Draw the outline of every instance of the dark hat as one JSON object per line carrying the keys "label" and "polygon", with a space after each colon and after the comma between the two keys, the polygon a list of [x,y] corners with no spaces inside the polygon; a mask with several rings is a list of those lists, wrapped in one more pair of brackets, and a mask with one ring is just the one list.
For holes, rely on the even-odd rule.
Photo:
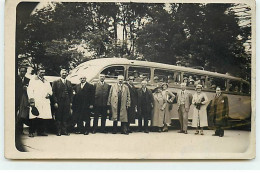
{"label": "dark hat", "polygon": [[31,110],[31,113],[35,116],[39,116],[39,112],[37,108],[34,106],[33,106]]}

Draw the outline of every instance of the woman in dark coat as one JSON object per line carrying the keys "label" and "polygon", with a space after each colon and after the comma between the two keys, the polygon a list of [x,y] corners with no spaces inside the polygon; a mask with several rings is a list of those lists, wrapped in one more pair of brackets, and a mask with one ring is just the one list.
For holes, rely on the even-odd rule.
{"label": "woman in dark coat", "polygon": [[213,99],[210,103],[208,107],[208,112],[209,118],[208,116],[209,125],[215,129],[215,134],[212,135],[222,137],[224,136],[224,128],[227,124],[227,119],[229,114],[229,110],[228,97],[225,95],[221,93],[221,91],[220,87],[217,87],[216,90],[216,94]]}

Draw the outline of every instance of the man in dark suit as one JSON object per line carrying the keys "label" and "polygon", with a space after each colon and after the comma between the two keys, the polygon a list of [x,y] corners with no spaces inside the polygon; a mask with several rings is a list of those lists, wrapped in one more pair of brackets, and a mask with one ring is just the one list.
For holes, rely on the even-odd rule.
{"label": "man in dark suit", "polygon": [[99,78],[99,82],[98,82],[94,85],[95,91],[95,115],[93,125],[93,134],[96,133],[96,128],[97,130],[99,116],[101,115],[101,133],[107,133],[106,129],[105,129],[107,114],[108,108],[107,104],[110,87],[104,80],[105,80],[105,76],[104,74],[100,74]]}
{"label": "man in dark suit", "polygon": [[149,133],[148,124],[148,120],[152,119],[151,118],[151,113],[153,106],[153,97],[152,92],[151,90],[147,88],[147,81],[145,80],[144,79],[141,83],[142,87],[137,91],[138,97],[138,124],[139,132],[143,131],[142,130],[142,121],[144,118],[144,131],[145,133]]}
{"label": "man in dark suit", "polygon": [[209,116],[208,120],[209,122],[209,126],[214,127],[215,129],[215,134],[212,135],[222,137],[224,136],[224,128],[227,124],[227,121],[229,113],[229,108],[228,97],[222,93],[220,87],[216,87],[216,94],[213,99],[208,106],[209,110]]}
{"label": "man in dark suit", "polygon": [[130,128],[130,124],[134,124],[135,123],[135,119],[137,115],[136,116],[137,112],[137,99],[138,101],[137,89],[135,87],[133,81],[134,83],[134,76],[129,76],[129,79],[127,84],[126,84],[128,87],[130,92],[130,96],[131,102],[130,107],[128,109],[128,114],[127,112],[128,118],[128,132],[131,133],[132,133],[131,129]]}
{"label": "man in dark suit", "polygon": [[[77,125],[76,134],[81,134],[88,135],[90,131],[90,119],[91,109],[93,109],[94,99],[94,89],[93,85],[92,85],[87,82],[86,81],[86,76],[82,75],[80,78],[80,83],[75,86],[74,88],[75,94],[73,100],[73,113],[74,119]],[[83,125],[84,120],[86,122],[84,128],[84,123]]]}
{"label": "man in dark suit", "polygon": [[56,109],[55,117],[57,126],[57,136],[65,135],[69,135],[67,131],[67,121],[70,115],[70,110],[72,106],[72,100],[73,92],[72,85],[70,81],[66,79],[68,73],[66,69],[62,69],[60,73],[61,77],[59,80],[53,82],[52,88],[53,94],[54,106]]}
{"label": "man in dark suit", "polygon": [[16,122],[17,127],[16,129],[19,134],[23,134],[23,124],[29,125],[29,114],[28,99],[27,88],[29,85],[30,79],[26,77],[25,76],[27,72],[27,67],[22,66],[22,67],[19,68],[19,74],[16,79],[16,87],[17,85],[16,92],[16,96],[17,100],[16,101],[17,107],[17,111],[19,111],[17,118],[16,116],[17,124]]}

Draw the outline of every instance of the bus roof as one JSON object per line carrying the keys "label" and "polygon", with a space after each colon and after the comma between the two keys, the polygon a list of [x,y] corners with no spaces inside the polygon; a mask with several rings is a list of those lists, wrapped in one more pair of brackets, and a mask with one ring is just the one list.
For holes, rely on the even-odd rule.
{"label": "bus roof", "polygon": [[250,83],[249,82],[237,77],[231,76],[226,74],[216,73],[218,72],[213,72],[202,70],[186,67],[173,65],[160,63],[154,62],[145,61],[133,60],[129,60],[125,58],[118,58],[114,57],[116,58],[106,58],[94,59],[81,64],[77,67],[81,67],[86,65],[91,66],[102,66],[104,67],[110,65],[132,65],[145,67],[149,67],[163,69],[168,69],[185,72],[198,74],[207,75],[211,77],[227,78],[228,79],[238,80],[242,81],[246,83]]}

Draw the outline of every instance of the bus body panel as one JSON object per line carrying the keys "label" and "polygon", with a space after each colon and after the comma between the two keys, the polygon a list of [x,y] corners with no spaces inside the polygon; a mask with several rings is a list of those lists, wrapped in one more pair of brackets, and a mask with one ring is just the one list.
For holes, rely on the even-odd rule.
{"label": "bus body panel", "polygon": [[[151,78],[154,77],[154,69],[168,69],[173,71],[186,72],[191,72],[193,73],[220,77],[237,80],[243,81],[239,78],[217,73],[200,70],[196,69],[192,69],[185,67],[181,67],[177,66],[158,63],[142,61],[130,60],[125,59],[121,58],[107,58],[101,59],[91,60],[85,63],[81,64],[79,68],[86,68],[85,72],[86,78],[87,76],[87,81],[93,84],[98,81],[98,77],[101,72],[108,67],[113,66],[124,66],[125,73],[124,74],[125,77],[128,77],[128,68],[132,66],[137,67],[147,67],[151,69]],[[251,118],[251,99],[250,95],[240,94],[234,94],[223,91],[228,96],[229,102],[229,118],[234,119],[243,120]],[[80,75],[75,75],[75,69],[68,77],[74,84],[79,83],[79,79]],[[171,111],[173,120],[178,118],[177,104],[173,104],[173,107]],[[212,100],[215,94],[215,90],[211,91],[203,90],[208,97],[209,101]],[[168,89],[176,95],[179,90],[180,92],[180,87],[175,87],[170,85]],[[109,84],[114,84],[118,81],[116,78],[112,79],[107,79],[106,77],[105,81]],[[191,105],[189,113],[189,119],[192,119],[192,116],[194,107],[195,106]],[[152,82],[148,82],[148,88],[153,89],[155,88],[155,84]],[[195,89],[187,88],[187,89],[192,95],[195,93]],[[138,88],[142,87],[139,82],[134,85]],[[89,68],[85,67],[89,66]]]}

